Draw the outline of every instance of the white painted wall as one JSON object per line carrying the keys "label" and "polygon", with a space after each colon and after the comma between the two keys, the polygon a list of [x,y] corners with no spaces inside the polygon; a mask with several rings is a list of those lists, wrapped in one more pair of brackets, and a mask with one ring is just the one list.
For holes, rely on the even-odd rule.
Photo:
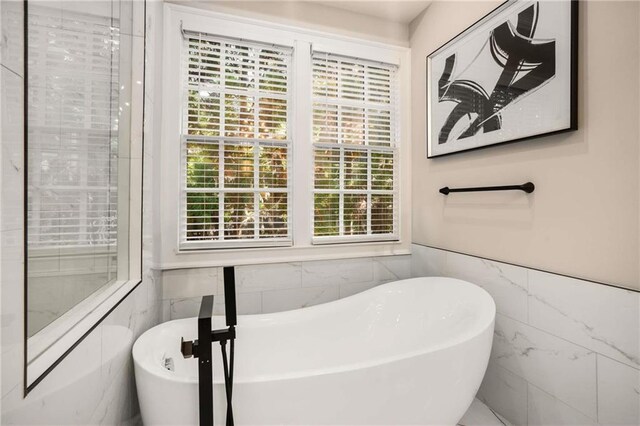
{"label": "white painted wall", "polygon": [[[453,2],[439,1],[431,4],[424,14],[411,24],[412,69],[413,187],[422,189],[412,192],[413,242],[449,249],[631,288],[640,288],[639,165],[640,130],[638,126],[640,74],[640,3],[616,1],[580,1],[579,36],[579,131],[428,160],[425,153],[425,59],[428,54],[496,7],[501,2]],[[437,192],[440,187],[477,186],[522,183],[528,181],[535,182],[536,190],[530,197],[519,193],[464,194],[445,197]]]}

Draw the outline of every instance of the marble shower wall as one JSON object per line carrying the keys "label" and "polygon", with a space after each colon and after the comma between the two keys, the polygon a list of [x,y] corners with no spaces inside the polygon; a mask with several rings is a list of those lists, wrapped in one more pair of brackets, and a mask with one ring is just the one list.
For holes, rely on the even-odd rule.
{"label": "marble shower wall", "polygon": [[[348,296],[387,282],[410,277],[411,263],[411,255],[393,256],[267,264],[242,266],[236,267],[237,308],[239,314],[253,314],[283,311],[305,307],[327,302]],[[163,271],[163,321],[197,316],[201,297],[206,294],[223,295],[223,278],[222,267],[167,270]],[[223,297],[215,297],[214,311],[219,314],[223,312]]]}
{"label": "marble shower wall", "polygon": [[497,313],[492,352],[487,372],[477,397],[515,425],[640,425],[640,293],[437,249],[414,244],[412,248],[412,276],[449,276],[474,282],[489,292],[496,302]]}
{"label": "marble shower wall", "polygon": [[[55,424],[101,425],[130,424],[139,422],[139,409],[135,389],[131,351],[132,344],[140,334],[160,321],[161,311],[162,273],[152,269],[152,242],[153,218],[151,214],[153,201],[150,182],[154,173],[154,124],[150,113],[145,114],[145,150],[143,159],[136,159],[144,165],[143,242],[143,282],[59,364],[27,397],[23,399],[23,261],[23,202],[22,75],[22,1],[2,1],[0,7],[1,38],[0,65],[2,91],[0,133],[2,149],[0,190],[2,208],[0,212],[0,269],[2,304],[1,404],[2,410],[0,424],[50,425]],[[148,1],[146,21],[148,38],[146,48],[148,68],[154,69],[158,64],[154,42],[161,39],[162,3]],[[140,26],[130,30],[136,38],[141,65],[145,30]],[[135,1],[128,4],[133,5],[136,16],[143,17],[144,2]],[[155,108],[153,90],[145,94],[145,108]],[[155,86],[153,73],[147,72],[145,87]],[[122,0],[119,5],[124,8],[128,3]]]}

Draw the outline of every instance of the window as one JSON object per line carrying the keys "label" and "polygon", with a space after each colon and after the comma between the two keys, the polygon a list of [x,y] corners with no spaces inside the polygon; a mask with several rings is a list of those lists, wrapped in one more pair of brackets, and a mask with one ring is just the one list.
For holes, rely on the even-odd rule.
{"label": "window", "polygon": [[158,268],[201,267],[404,254],[410,252],[410,199],[409,114],[402,113],[409,101],[410,51],[406,48],[166,3],[163,49],[161,148],[161,232]]}
{"label": "window", "polygon": [[314,156],[314,242],[336,241],[330,237],[340,237],[345,241],[397,239],[397,113],[396,66],[338,56],[327,53],[314,53],[312,57],[313,65],[313,134]]}
{"label": "window", "polygon": [[291,242],[289,203],[290,197],[289,160],[290,144],[288,120],[290,105],[290,69],[292,50],[288,48],[218,37],[207,34],[186,32],[184,39],[184,79],[185,89],[183,110],[182,139],[183,188],[180,236],[180,246],[185,249],[205,246],[229,246],[260,243]]}

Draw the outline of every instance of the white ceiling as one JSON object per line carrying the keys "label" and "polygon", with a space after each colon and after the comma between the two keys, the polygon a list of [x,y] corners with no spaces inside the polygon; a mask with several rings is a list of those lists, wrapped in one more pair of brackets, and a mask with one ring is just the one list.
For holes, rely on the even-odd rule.
{"label": "white ceiling", "polygon": [[390,21],[408,24],[431,4],[431,0],[382,0],[378,1],[364,0],[352,0],[348,1],[342,0],[310,0],[315,3],[319,3],[324,5],[341,9],[357,13],[376,17]]}
{"label": "white ceiling", "polygon": [[388,21],[404,24],[408,24],[431,4],[433,0],[163,0],[173,3],[187,3],[191,2],[198,3],[200,2],[213,4],[218,3],[243,3],[247,4],[256,3],[267,4],[271,2],[278,3],[312,3],[374,17]]}

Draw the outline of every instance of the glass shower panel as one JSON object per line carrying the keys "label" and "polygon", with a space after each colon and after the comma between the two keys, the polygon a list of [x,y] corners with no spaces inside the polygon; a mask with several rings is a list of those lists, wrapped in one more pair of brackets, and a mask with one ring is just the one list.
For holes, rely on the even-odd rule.
{"label": "glass shower panel", "polygon": [[129,109],[131,102],[131,2],[116,1],[66,2],[30,1],[28,5],[28,39],[27,240],[28,261],[27,276],[27,336],[33,336],[72,310],[77,305],[127,274],[127,263],[118,259],[126,257],[128,230],[126,216],[129,184],[128,180],[130,127]]}

